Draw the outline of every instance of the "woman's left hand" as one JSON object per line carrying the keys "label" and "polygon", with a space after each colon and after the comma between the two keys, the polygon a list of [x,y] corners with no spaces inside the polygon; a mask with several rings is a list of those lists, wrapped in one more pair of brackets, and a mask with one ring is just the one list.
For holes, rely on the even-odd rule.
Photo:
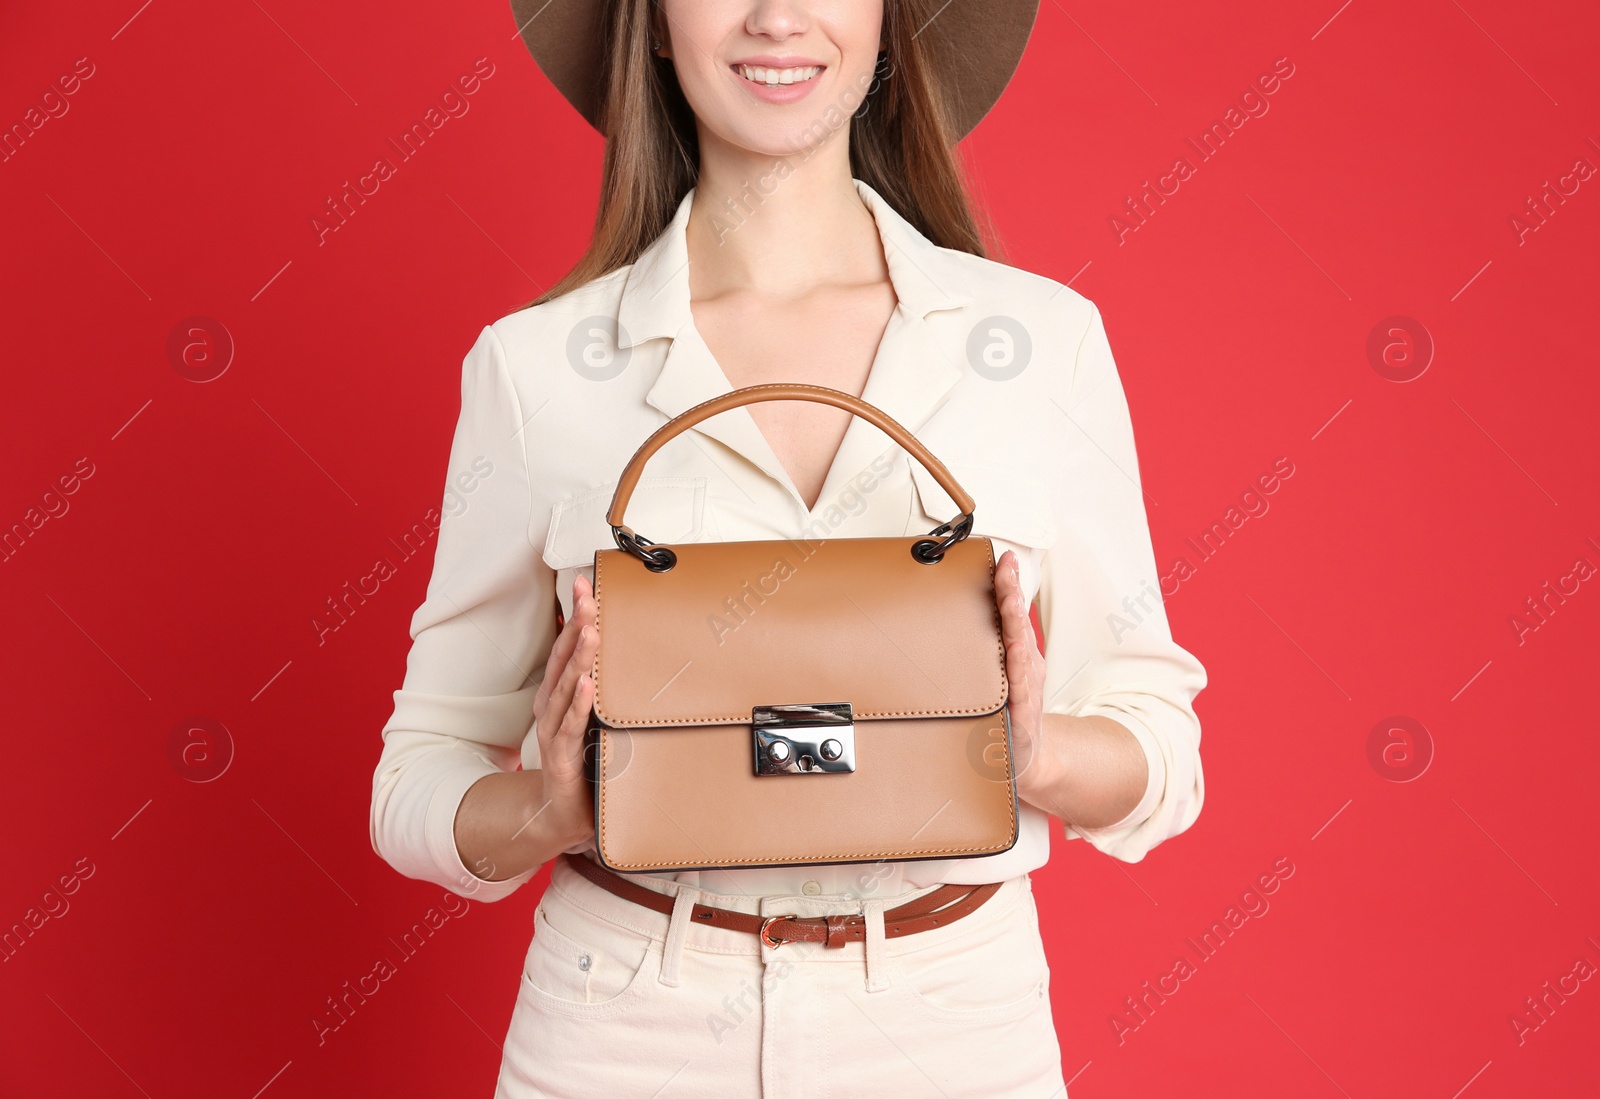
{"label": "woman's left hand", "polygon": [[1001,616],[1013,756],[1019,797],[1032,801],[1031,794],[1047,795],[1051,787],[1055,762],[1043,730],[1043,690],[1045,674],[1045,662],[1036,640],[1020,578],[1018,561],[1014,552],[1008,549],[997,562],[995,584],[997,605]]}

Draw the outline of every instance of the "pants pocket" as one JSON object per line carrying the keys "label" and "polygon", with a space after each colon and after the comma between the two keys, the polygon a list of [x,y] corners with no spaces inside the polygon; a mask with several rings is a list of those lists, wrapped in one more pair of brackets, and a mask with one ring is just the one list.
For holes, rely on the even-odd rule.
{"label": "pants pocket", "polygon": [[587,915],[581,910],[560,902],[552,904],[548,892],[536,909],[534,937],[526,958],[522,980],[523,994],[541,1010],[578,1018],[617,1017],[635,1008],[657,982],[661,956],[660,945],[652,939]]}
{"label": "pants pocket", "polygon": [[1048,1006],[1049,967],[1040,936],[1031,889],[1024,890],[1006,914],[974,927],[967,934],[952,936],[929,948],[894,954],[889,960],[890,983],[914,1009],[930,1018],[959,1023],[1004,1022],[1019,1019]]}

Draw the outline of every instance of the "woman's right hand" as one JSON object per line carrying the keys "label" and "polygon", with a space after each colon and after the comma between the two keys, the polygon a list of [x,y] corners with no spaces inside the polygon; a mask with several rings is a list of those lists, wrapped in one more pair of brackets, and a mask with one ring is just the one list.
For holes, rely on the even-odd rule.
{"label": "woman's right hand", "polygon": [[593,705],[594,689],[591,670],[598,646],[597,611],[590,581],[580,574],[573,584],[573,612],[552,646],[541,686],[534,699],[535,729],[540,755],[543,786],[538,813],[551,818],[547,828],[583,839],[593,835],[593,802],[585,765],[585,735]]}

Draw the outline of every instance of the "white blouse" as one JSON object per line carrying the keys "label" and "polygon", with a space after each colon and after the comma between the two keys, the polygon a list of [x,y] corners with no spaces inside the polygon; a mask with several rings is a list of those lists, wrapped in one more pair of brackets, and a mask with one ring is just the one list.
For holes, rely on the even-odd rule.
{"label": "white blouse", "polygon": [[[667,419],[732,387],[692,322],[685,232],[692,192],[665,231],[633,264],[547,303],[510,314],[483,329],[463,362],[461,409],[450,453],[433,572],[409,630],[413,643],[374,776],[370,821],[373,850],[401,873],[483,901],[501,900],[533,876],[534,870],[496,882],[477,878],[463,863],[454,844],[454,815],[469,786],[494,771],[540,766],[532,706],[557,629],[555,608],[570,616],[574,578],[591,574],[594,550],[614,546],[605,514],[621,471],[640,443]],[[1137,806],[1119,823],[1095,831],[1064,826],[1064,833],[1129,863],[1194,823],[1203,802],[1199,723],[1191,703],[1207,681],[1202,664],[1170,637],[1147,523],[1128,406],[1098,308],[1066,285],[1003,264],[933,245],[866,184],[856,182],[876,219],[897,301],[862,394],[926,443],[976,501],[974,532],[1018,553],[1024,590],[1036,596],[1045,644],[1047,713],[1109,716],[1131,729],[1147,756],[1150,782]],[[898,536],[924,533],[958,513],[953,502],[919,464],[868,422],[852,420],[815,508],[809,510],[745,407],[702,421],[652,457],[628,506],[628,526],[658,542],[839,536]],[[1020,798],[1019,839],[1006,853],[961,859],[656,873],[720,893],[888,896],[935,883],[990,883],[1033,870],[1047,862],[1051,816]]]}

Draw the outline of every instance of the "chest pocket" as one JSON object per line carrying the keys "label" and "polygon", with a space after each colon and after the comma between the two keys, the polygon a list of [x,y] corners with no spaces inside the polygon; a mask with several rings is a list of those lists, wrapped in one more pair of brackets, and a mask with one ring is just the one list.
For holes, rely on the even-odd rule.
{"label": "chest pocket", "polygon": [[[701,541],[705,525],[705,497],[707,477],[675,478],[642,476],[629,501],[624,521],[638,534],[660,543]],[[590,491],[557,502],[553,507],[542,557],[555,570],[591,569],[596,549],[617,548],[606,515],[615,492],[616,481]],[[573,572],[563,577],[563,607],[570,600]]]}
{"label": "chest pocket", "polygon": [[[973,534],[991,537],[997,559],[1009,548],[1017,554],[1023,567],[1025,584],[1031,587],[1030,571],[1036,576],[1041,554],[1056,542],[1057,530],[1051,502],[1051,486],[1043,478],[993,463],[970,459],[945,459],[946,466],[975,502]],[[912,476],[918,498],[912,516],[914,529],[925,531],[951,519],[959,512],[955,502],[920,464],[912,462]]]}

